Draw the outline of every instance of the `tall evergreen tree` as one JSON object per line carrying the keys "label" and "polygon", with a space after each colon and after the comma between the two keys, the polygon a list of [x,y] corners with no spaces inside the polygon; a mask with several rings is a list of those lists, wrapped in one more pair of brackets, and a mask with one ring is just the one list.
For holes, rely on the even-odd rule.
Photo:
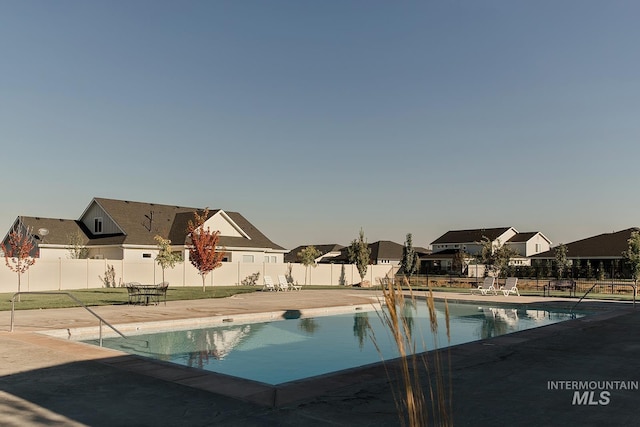
{"label": "tall evergreen tree", "polygon": [[401,268],[405,275],[410,277],[418,271],[419,267],[419,261],[417,252],[414,249],[412,245],[412,234],[408,233],[406,236],[406,240],[403,249],[403,253],[401,263]]}
{"label": "tall evergreen tree", "polygon": [[568,261],[567,257],[568,249],[566,245],[560,244],[554,249],[554,253],[556,266],[557,277],[562,278],[568,266]]}

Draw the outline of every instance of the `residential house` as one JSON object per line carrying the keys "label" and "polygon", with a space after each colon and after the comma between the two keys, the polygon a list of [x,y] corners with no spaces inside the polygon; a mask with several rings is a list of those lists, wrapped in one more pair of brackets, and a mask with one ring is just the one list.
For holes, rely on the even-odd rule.
{"label": "residential house", "polygon": [[[202,213],[204,209],[102,198],[94,198],[77,220],[22,216],[17,218],[12,227],[28,228],[31,232],[37,248],[38,256],[42,258],[69,258],[71,242],[75,239],[79,245],[87,247],[89,258],[99,258],[134,261],[154,261],[157,251],[156,235],[170,239],[174,250],[183,252],[184,259],[188,259],[188,244],[187,225],[189,221],[194,219],[194,211]],[[210,211],[204,227],[220,232],[219,249],[226,253],[224,261],[283,263],[286,249],[274,243],[239,213],[216,209]]]}
{"label": "residential house", "polygon": [[[318,245],[313,245],[320,253],[320,254],[315,260],[316,263],[331,263],[333,258],[340,255],[343,248],[344,250],[344,246],[337,244],[320,244]],[[304,245],[295,248],[288,252],[284,257],[284,262],[289,263],[300,263],[300,260],[298,256],[298,253],[307,247],[312,245]]]}
{"label": "residential house", "polygon": [[[385,240],[382,240],[367,244],[370,250],[370,265],[379,265],[400,266],[402,259],[404,245]],[[349,263],[348,251],[348,247],[344,247],[341,251],[341,254],[333,258],[324,260],[324,262],[345,263]],[[414,249],[418,254],[420,256],[430,253],[430,250],[420,247],[414,247]]]}
{"label": "residential house", "polygon": [[483,242],[488,239],[495,249],[506,244],[518,255],[511,260],[512,265],[520,266],[529,265],[531,256],[549,249],[551,241],[539,232],[531,232],[519,233],[514,227],[500,227],[496,228],[489,228],[449,231],[431,243],[432,254],[421,257],[423,269],[429,272],[454,271],[464,274],[470,262],[482,252]]}
{"label": "residential house", "polygon": [[[567,251],[567,259],[570,263],[569,275],[576,277],[604,277],[608,278],[629,277],[628,267],[625,263],[623,253],[629,249],[629,241],[632,231],[640,231],[640,228],[633,227],[620,231],[601,234],[565,244]],[[555,260],[555,248],[532,256],[533,265],[538,268],[546,268],[543,264],[553,264]]]}

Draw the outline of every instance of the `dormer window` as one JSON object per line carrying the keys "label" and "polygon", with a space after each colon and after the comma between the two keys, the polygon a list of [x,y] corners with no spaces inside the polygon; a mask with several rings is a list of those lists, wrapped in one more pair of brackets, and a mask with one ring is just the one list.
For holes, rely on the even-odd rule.
{"label": "dormer window", "polygon": [[97,217],[95,218],[94,219],[94,233],[98,234],[101,233],[102,233],[103,224],[103,220],[101,217]]}

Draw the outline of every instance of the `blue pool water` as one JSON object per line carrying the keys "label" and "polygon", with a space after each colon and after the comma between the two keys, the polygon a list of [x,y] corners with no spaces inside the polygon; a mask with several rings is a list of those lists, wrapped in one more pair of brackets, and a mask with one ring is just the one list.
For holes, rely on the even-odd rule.
{"label": "blue pool water", "polygon": [[[308,318],[286,319],[261,323],[235,324],[206,328],[138,335],[125,339],[119,337],[104,339],[103,346],[130,353],[274,385],[341,370],[398,357],[396,348],[376,311],[357,311],[347,314]],[[449,343],[446,334],[443,303],[436,303],[439,332],[435,338],[430,331],[428,310],[424,301],[418,301],[414,307],[405,307],[404,314],[408,320],[419,352],[439,348],[474,341],[558,322],[582,316],[561,311],[537,310],[515,306],[511,307],[449,302],[451,338]],[[97,345],[97,340],[84,341]],[[378,347],[373,345],[374,336]]]}

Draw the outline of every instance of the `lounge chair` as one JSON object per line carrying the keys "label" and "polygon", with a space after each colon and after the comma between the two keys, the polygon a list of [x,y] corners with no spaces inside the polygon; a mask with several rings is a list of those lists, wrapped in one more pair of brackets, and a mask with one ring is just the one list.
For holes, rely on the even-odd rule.
{"label": "lounge chair", "polygon": [[272,291],[276,291],[278,290],[272,280],[270,276],[266,276],[265,274],[264,279],[264,283],[262,291],[263,290]]}
{"label": "lounge chair", "polygon": [[520,297],[519,292],[517,288],[517,284],[518,278],[514,277],[510,277],[506,279],[506,281],[505,285],[500,288],[505,296],[507,296],[512,293],[516,294]]}
{"label": "lounge chair", "polygon": [[471,290],[472,295],[474,291],[478,291],[483,295],[487,295],[488,292],[493,291],[496,296],[497,292],[494,285],[495,285],[495,278],[493,277],[487,276],[489,277],[485,277],[483,283],[478,286],[478,287]]}
{"label": "lounge chair", "polygon": [[285,289],[292,290],[301,290],[301,286],[300,285],[296,285],[292,283],[289,283],[284,275],[278,275],[279,285],[282,289],[284,287]]}

